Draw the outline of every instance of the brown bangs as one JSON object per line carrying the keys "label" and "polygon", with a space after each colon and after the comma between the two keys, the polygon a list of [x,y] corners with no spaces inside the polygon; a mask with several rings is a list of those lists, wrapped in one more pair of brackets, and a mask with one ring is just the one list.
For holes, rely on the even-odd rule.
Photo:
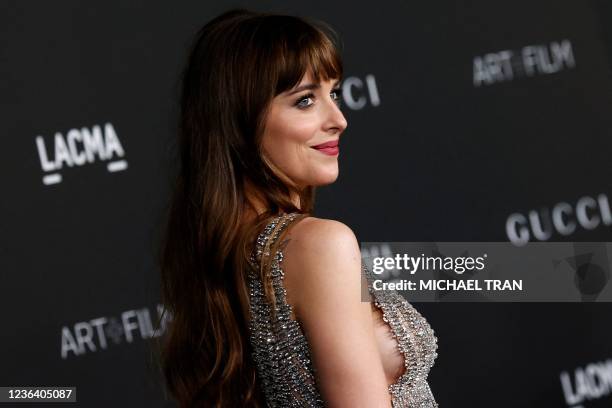
{"label": "brown bangs", "polygon": [[273,65],[270,69],[276,70],[276,85],[275,94],[277,95],[296,86],[307,72],[310,71],[315,81],[336,79],[340,80],[343,75],[343,68],[338,37],[334,30],[322,22],[306,21],[290,16],[269,16],[270,24],[274,24],[281,33],[269,43],[271,47]]}

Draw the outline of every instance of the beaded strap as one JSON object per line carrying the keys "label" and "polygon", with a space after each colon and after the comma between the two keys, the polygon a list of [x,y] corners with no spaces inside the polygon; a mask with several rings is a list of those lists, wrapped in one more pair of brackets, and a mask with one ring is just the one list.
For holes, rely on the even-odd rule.
{"label": "beaded strap", "polygon": [[286,301],[286,292],[283,282],[284,273],[282,269],[283,254],[282,245],[275,245],[290,225],[306,215],[296,213],[277,216],[265,226],[262,233],[258,236],[252,256],[252,262],[256,267],[261,268],[262,261],[270,260],[269,279],[273,287],[274,303],[270,304],[265,296],[263,284],[255,270],[250,276],[251,323],[250,328],[253,357],[257,367],[259,379],[269,407],[290,408],[311,407],[316,408],[324,406],[316,384],[315,369],[311,360],[309,347],[299,321],[291,319],[292,307]]}
{"label": "beaded strap", "polygon": [[[278,240],[291,224],[307,216],[306,214],[294,213],[287,214],[282,214],[273,218],[265,227],[257,238],[251,259],[252,263],[260,267],[261,268],[270,258],[275,256],[270,251],[275,245]],[[282,243],[278,249],[283,249]]]}

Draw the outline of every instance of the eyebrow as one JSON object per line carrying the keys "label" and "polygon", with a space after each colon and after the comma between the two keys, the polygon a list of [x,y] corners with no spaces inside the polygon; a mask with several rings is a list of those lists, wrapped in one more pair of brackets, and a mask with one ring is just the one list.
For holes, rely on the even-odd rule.
{"label": "eyebrow", "polygon": [[[289,96],[302,91],[307,90],[319,89],[321,84],[317,83],[308,83],[310,84],[306,84],[299,86],[288,93],[288,97]],[[338,80],[333,84],[332,88],[336,88],[342,80]]]}

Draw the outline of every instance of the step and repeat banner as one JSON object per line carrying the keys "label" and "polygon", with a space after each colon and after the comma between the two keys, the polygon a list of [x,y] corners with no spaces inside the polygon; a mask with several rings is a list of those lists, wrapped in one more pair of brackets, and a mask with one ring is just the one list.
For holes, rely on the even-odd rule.
{"label": "step and repeat banner", "polygon": [[[339,181],[318,190],[316,215],[348,223],[362,242],[501,242],[518,246],[558,242],[604,242],[612,240],[612,6],[603,1],[515,1],[508,3],[480,0],[469,2],[323,2],[291,3],[276,1],[245,2],[7,1],[0,6],[0,68],[3,147],[0,252],[0,386],[76,386],[77,407],[172,407],[159,374],[154,345],[168,322],[160,320],[159,273],[155,258],[175,166],[175,136],[179,75],[193,34],[207,21],[229,8],[241,6],[261,11],[284,12],[322,20],[333,26],[342,37],[345,75],[342,85],[343,109],[349,124],[343,136]],[[612,407],[612,304],[607,302],[505,302],[414,302],[438,335],[439,355],[429,377],[432,390],[441,407]]]}

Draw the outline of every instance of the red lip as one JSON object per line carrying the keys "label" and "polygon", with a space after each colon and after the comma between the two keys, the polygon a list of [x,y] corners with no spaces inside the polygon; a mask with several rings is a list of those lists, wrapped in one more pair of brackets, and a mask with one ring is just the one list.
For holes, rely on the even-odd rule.
{"label": "red lip", "polygon": [[320,152],[329,156],[337,156],[339,153],[338,140],[334,140],[336,141],[332,141],[313,146],[311,147],[313,148]]}
{"label": "red lip", "polygon": [[334,140],[336,141],[332,141],[328,142],[313,146],[312,147],[316,149],[331,148],[337,147],[339,142],[338,140]]}

